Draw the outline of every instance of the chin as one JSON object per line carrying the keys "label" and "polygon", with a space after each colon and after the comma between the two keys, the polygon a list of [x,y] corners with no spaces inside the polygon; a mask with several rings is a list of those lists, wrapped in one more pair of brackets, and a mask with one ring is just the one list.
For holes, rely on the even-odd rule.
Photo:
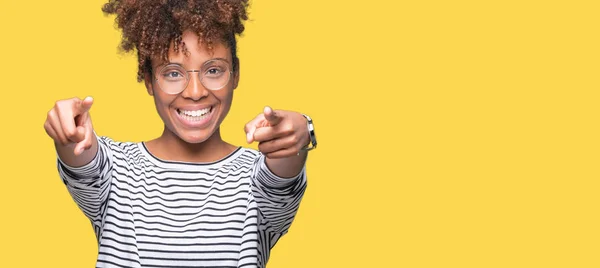
{"label": "chin", "polygon": [[193,144],[197,144],[202,143],[209,139],[214,133],[213,131],[209,134],[204,131],[201,131],[204,133],[188,133],[192,131],[179,131],[178,133],[177,131],[177,136],[182,140],[188,143]]}

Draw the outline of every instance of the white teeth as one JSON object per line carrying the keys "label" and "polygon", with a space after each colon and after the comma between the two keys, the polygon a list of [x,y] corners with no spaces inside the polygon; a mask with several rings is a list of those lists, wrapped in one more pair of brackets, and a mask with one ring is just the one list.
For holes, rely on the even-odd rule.
{"label": "white teeth", "polygon": [[190,111],[184,110],[179,110],[179,113],[183,115],[194,117],[199,117],[205,115],[209,112],[210,112],[210,107],[199,110]]}
{"label": "white teeth", "polygon": [[203,120],[208,117],[212,107],[209,107],[204,109],[191,111],[177,109],[177,111],[182,118],[188,121],[198,121]]}

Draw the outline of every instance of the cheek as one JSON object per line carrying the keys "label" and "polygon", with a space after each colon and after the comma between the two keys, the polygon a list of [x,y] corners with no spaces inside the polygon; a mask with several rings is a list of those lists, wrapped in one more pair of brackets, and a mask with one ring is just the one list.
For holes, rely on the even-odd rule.
{"label": "cheek", "polygon": [[166,98],[168,97],[161,96],[155,92],[154,97],[155,106],[157,111],[165,123],[169,118],[170,109],[169,108],[171,102],[172,102],[171,98]]}
{"label": "cheek", "polygon": [[233,93],[231,91],[229,92],[224,92],[219,96],[218,97],[221,103],[222,107],[222,109],[227,110],[229,110],[230,105],[231,107],[233,97]]}
{"label": "cheek", "polygon": [[177,96],[166,95],[166,94],[162,92],[158,92],[154,91],[154,93],[153,97],[157,108],[162,108],[169,107],[170,105],[174,100]]}

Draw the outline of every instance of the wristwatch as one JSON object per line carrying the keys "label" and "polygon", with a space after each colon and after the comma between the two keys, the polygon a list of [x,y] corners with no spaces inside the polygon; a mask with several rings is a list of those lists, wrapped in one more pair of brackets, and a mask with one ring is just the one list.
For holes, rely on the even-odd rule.
{"label": "wristwatch", "polygon": [[309,134],[310,140],[310,144],[303,148],[302,149],[302,150],[307,151],[309,151],[316,148],[317,144],[317,142],[315,134],[313,122],[311,118],[307,115],[305,114],[301,114],[306,118],[307,122],[307,126]]}

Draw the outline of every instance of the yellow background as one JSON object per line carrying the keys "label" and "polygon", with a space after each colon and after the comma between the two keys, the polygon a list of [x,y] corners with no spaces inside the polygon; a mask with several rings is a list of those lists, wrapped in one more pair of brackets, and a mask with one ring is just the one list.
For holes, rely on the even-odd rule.
{"label": "yellow background", "polygon": [[[308,165],[309,187],[291,231],[275,247],[268,267],[600,267],[600,134],[598,123],[600,100],[599,1],[306,1],[254,0],[247,29],[239,44],[242,77],[231,112],[222,127],[225,140],[244,145],[243,125],[261,111],[264,105],[307,113],[314,118],[320,148],[310,153]],[[136,81],[136,57],[116,53],[120,35],[113,27],[113,17],[103,17],[100,0],[40,1],[3,1],[0,5],[0,106],[1,112],[0,267],[94,267],[97,248],[91,225],[74,203],[57,175],[54,148],[42,127],[47,112],[58,99],[91,95],[96,99],[91,111],[96,132],[116,140],[133,141],[147,140],[159,135],[163,127],[150,98]]]}

